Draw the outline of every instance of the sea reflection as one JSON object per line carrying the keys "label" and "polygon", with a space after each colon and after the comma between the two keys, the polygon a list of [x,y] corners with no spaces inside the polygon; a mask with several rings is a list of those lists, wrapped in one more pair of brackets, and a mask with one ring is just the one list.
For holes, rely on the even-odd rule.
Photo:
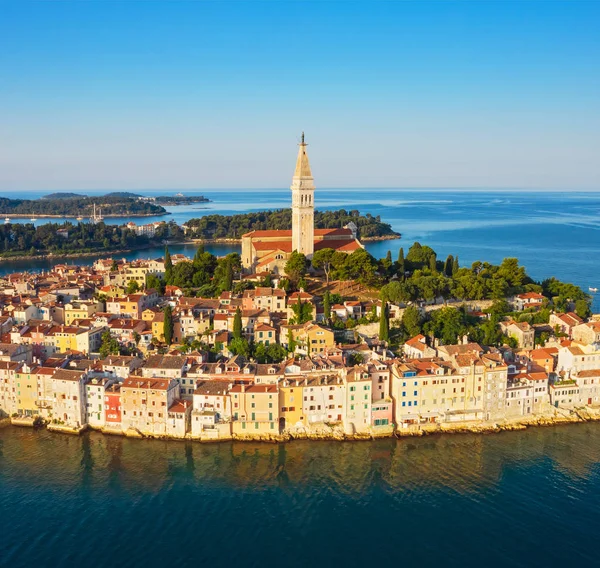
{"label": "sea reflection", "polygon": [[359,498],[376,487],[388,493],[418,493],[423,489],[464,494],[498,485],[507,467],[525,470],[547,461],[559,472],[574,479],[589,477],[600,461],[600,436],[600,424],[583,424],[490,435],[447,435],[362,442],[324,442],[298,441],[285,444],[222,443],[206,444],[187,442],[130,439],[93,433],[75,437],[42,431],[8,428],[0,430],[0,476],[4,481],[25,486],[48,487],[65,485],[133,493],[160,492],[174,484],[208,488],[231,487],[239,490],[258,491],[276,487],[283,490],[317,486],[349,498]]}

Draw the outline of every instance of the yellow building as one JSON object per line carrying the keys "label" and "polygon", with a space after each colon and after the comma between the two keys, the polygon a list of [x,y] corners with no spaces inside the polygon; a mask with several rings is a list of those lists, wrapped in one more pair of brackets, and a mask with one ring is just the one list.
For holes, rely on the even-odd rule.
{"label": "yellow building", "polygon": [[38,377],[35,371],[40,367],[32,367],[25,364],[15,373],[16,399],[17,405],[17,413],[21,415],[30,416],[38,415],[39,411],[38,400],[39,400],[38,391]]}
{"label": "yellow building", "polygon": [[279,434],[279,400],[278,389],[276,385],[234,385],[230,390],[233,416],[232,433],[237,435],[246,436],[273,434]]}
{"label": "yellow building", "polygon": [[304,425],[303,406],[303,378],[297,380],[291,379],[285,379],[279,383],[279,418],[280,430],[297,426]]}
{"label": "yellow building", "polygon": [[65,325],[70,326],[74,321],[79,320],[88,319],[95,313],[100,310],[100,304],[95,302],[82,302],[80,303],[70,303],[65,305],[64,315]]}
{"label": "yellow building", "polygon": [[309,356],[315,354],[322,353],[327,349],[335,346],[334,333],[330,330],[312,322],[308,322],[303,325],[289,325],[281,326],[280,343],[285,346],[288,346],[288,340],[290,332],[297,345],[296,351]]}

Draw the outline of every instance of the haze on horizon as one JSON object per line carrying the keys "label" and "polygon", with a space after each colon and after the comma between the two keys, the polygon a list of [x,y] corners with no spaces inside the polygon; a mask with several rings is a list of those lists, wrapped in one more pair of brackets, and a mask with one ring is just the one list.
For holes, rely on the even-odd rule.
{"label": "haze on horizon", "polygon": [[0,191],[21,190],[265,188],[289,186],[301,130],[305,131],[316,187],[423,187],[600,189],[600,36],[597,29],[599,2],[127,2],[37,2],[21,0],[1,4],[0,40]]}

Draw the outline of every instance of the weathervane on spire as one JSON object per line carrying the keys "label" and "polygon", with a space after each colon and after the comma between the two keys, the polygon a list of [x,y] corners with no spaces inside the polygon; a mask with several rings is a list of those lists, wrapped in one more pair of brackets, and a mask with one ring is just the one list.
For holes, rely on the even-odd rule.
{"label": "weathervane on spire", "polygon": [[304,145],[305,145],[305,139],[304,132],[303,130],[301,137],[301,144]]}

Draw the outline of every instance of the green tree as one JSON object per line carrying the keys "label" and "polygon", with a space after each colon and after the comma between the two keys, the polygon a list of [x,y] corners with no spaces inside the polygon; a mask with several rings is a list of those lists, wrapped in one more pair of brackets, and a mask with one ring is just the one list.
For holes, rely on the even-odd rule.
{"label": "green tree", "polygon": [[290,319],[291,323],[300,325],[312,320],[313,307],[310,302],[304,302],[299,298],[297,302],[292,305],[292,309],[294,316],[291,320]]}
{"label": "green tree", "polygon": [[387,306],[387,302],[383,301],[382,305],[379,330],[379,339],[382,341],[389,341],[389,316]]}
{"label": "green tree", "polygon": [[450,277],[452,277],[453,273],[453,267],[454,259],[452,255],[448,255],[444,265],[444,272],[445,276]]}
{"label": "green tree", "polygon": [[294,337],[292,329],[288,328],[287,339],[287,348],[289,353],[294,353],[296,349],[298,344]]}
{"label": "green tree", "polygon": [[586,319],[590,316],[591,312],[589,304],[585,299],[578,299],[575,303],[575,312],[581,319]]}
{"label": "green tree", "polygon": [[138,292],[140,288],[138,282],[135,280],[130,280],[127,285],[126,290],[126,294],[134,294]]}
{"label": "green tree", "polygon": [[327,322],[331,319],[331,295],[329,291],[330,290],[327,290],[324,295],[323,300],[323,307],[324,317]]}
{"label": "green tree", "polygon": [[430,270],[434,275],[437,271],[437,259],[435,253],[429,257],[429,266]]}
{"label": "green tree", "polygon": [[165,270],[165,274],[164,279],[166,284],[168,285],[172,284],[173,272],[173,265],[168,247],[165,247],[165,256],[164,260]]}
{"label": "green tree", "polygon": [[324,271],[326,278],[326,285],[329,286],[330,275],[332,267],[332,260],[335,253],[334,249],[328,248],[324,248],[315,252],[312,258],[312,265],[315,269]]}
{"label": "green tree", "polygon": [[240,339],[242,336],[242,322],[241,311],[239,307],[238,307],[235,312],[233,324],[233,337],[236,339]]}
{"label": "green tree", "polygon": [[400,278],[404,278],[406,270],[405,260],[403,247],[401,247],[399,251],[397,263],[397,273]]}
{"label": "green tree", "polygon": [[163,311],[164,317],[163,328],[163,332],[164,340],[167,345],[171,345],[173,339],[174,325],[171,306],[167,305]]}
{"label": "green tree", "polygon": [[460,267],[459,264],[459,259],[458,255],[454,258],[452,268],[452,274],[455,275],[458,273]]}
{"label": "green tree", "polygon": [[284,270],[286,274],[295,285],[306,273],[308,263],[305,255],[297,251],[293,251],[290,256],[290,257],[286,263]]}
{"label": "green tree", "polygon": [[408,306],[404,311],[401,322],[404,329],[409,337],[413,337],[421,333],[422,329],[422,318],[420,310],[415,306]]}
{"label": "green tree", "polygon": [[242,337],[232,339],[228,346],[230,352],[236,355],[240,355],[244,357],[249,357],[250,353],[250,347],[249,343],[246,339]]}
{"label": "green tree", "polygon": [[101,345],[99,349],[100,356],[103,358],[107,357],[109,355],[118,355],[120,351],[120,346],[118,341],[114,338],[112,336],[109,331],[105,331],[102,335],[101,340]]}

